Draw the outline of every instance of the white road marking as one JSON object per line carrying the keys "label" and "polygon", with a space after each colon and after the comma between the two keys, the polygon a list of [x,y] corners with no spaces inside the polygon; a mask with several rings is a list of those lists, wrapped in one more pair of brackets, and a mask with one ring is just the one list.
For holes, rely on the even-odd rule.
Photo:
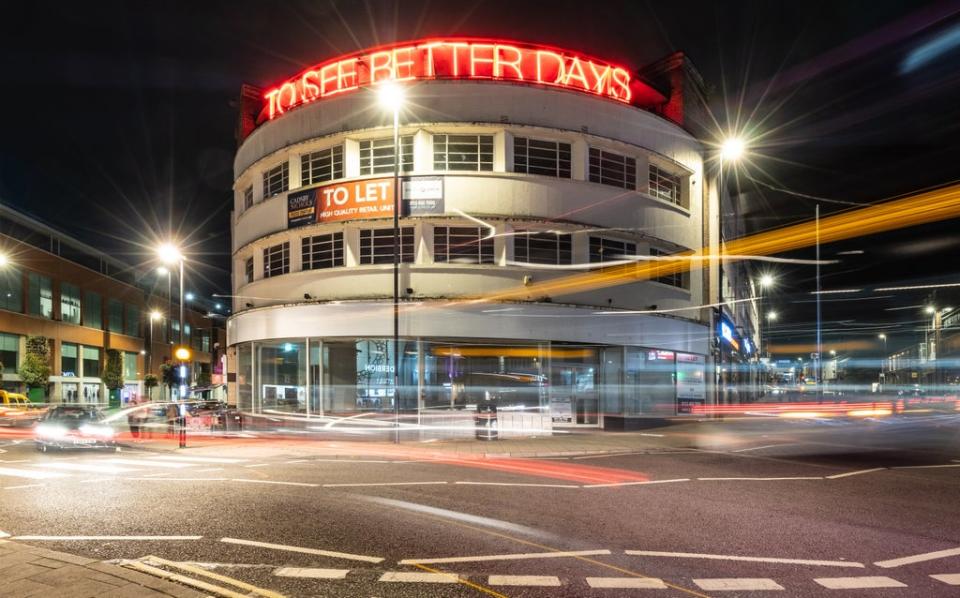
{"label": "white road marking", "polygon": [[653,480],[643,481],[627,482],[596,484],[584,485],[583,488],[597,488],[614,487],[625,486],[644,485],[659,484],[691,481],[687,478],[683,478],[681,479]]}
{"label": "white road marking", "polygon": [[858,475],[880,471],[884,471],[888,468],[882,467],[869,469],[860,470],[827,476],[826,475],[826,479],[836,479]]}
{"label": "white road marking", "polygon": [[46,487],[46,484],[28,484],[26,485],[10,486],[4,487],[4,490],[9,490],[20,489],[31,488]]}
{"label": "white road marking", "polygon": [[243,545],[307,554],[367,562],[374,563],[381,563],[384,559],[380,557],[375,557],[310,548],[261,542],[255,541],[231,538],[221,538],[220,541],[225,543]]}
{"label": "white road marking", "polygon": [[8,468],[0,468],[0,476],[4,475],[9,476],[36,479],[44,479],[68,477],[71,475],[65,473],[46,471],[24,470],[20,470]]}
{"label": "white road marking", "polygon": [[310,460],[304,459],[295,459],[297,460],[292,460],[285,462],[288,464],[292,464],[308,462]]}
{"label": "white road marking", "polygon": [[648,437],[654,437],[661,438],[665,436],[664,434],[646,433],[641,433],[638,435]]}
{"label": "white road marking", "polygon": [[773,481],[796,480],[821,480],[825,478],[818,476],[801,476],[799,477],[702,477],[697,479],[701,481]]}
{"label": "white road marking", "polygon": [[543,552],[539,553],[521,553],[494,555],[416,559],[404,559],[397,563],[401,565],[457,563],[515,560],[521,560],[588,556],[611,555],[611,550],[602,550],[570,551]]}
{"label": "white road marking", "polygon": [[930,575],[930,577],[937,580],[950,585],[960,585],[960,574],[953,573],[955,574],[936,574]]}
{"label": "white road marking", "polygon": [[270,463],[259,463],[255,464],[245,465],[242,467],[248,468],[252,468],[269,466],[273,464]]}
{"label": "white road marking", "polygon": [[350,570],[346,569],[301,568],[288,567],[285,567],[274,570],[274,575],[283,577],[311,578],[316,579],[344,579]]}
{"label": "white road marking", "polygon": [[378,580],[382,582],[428,583],[459,583],[459,576],[455,574],[443,573],[417,572],[385,572]]}
{"label": "white road marking", "polygon": [[923,469],[946,468],[953,468],[960,467],[960,462],[955,464],[926,465],[904,466],[895,466],[891,469]]}
{"label": "white road marking", "polygon": [[176,541],[185,540],[199,540],[204,536],[13,536],[14,540],[50,541],[53,542],[85,542],[93,540],[114,541],[147,541],[172,540]]}
{"label": "white road marking", "polygon": [[507,483],[485,482],[457,481],[453,484],[460,485],[491,486],[500,486],[533,487],[564,488],[578,489],[581,487],[577,485],[557,484],[518,483]]}
{"label": "white road marking", "polygon": [[920,554],[889,560],[874,562],[874,565],[884,568],[892,568],[922,562],[960,555],[960,548],[955,548]]}
{"label": "white road marking", "polygon": [[698,553],[670,552],[635,550],[626,550],[625,554],[637,556],[642,556],[720,560],[754,562],[819,566],[848,567],[865,568],[864,564],[858,562],[825,560],[799,559],[764,557],[757,557]]}
{"label": "white road marking", "polygon": [[10,537],[10,534],[6,533],[7,532],[0,531],[0,538],[5,538]]}
{"label": "white road marking", "polygon": [[179,469],[193,467],[197,465],[193,463],[166,462],[155,459],[141,459],[117,458],[115,459],[110,459],[109,462],[121,465],[127,465],[142,466],[154,468],[158,467],[160,468]]}
{"label": "white road marking", "polygon": [[231,464],[240,463],[248,461],[247,459],[219,458],[207,457],[182,456],[178,455],[173,456],[167,455],[160,455],[158,456],[152,457],[152,460],[193,463],[214,463]]}
{"label": "white road marking", "polygon": [[388,486],[399,486],[422,485],[444,485],[449,483],[445,481],[431,481],[427,482],[394,482],[372,483],[350,483],[328,484],[323,484],[323,487],[365,487]]}
{"label": "white road marking", "polygon": [[829,589],[860,589],[883,588],[907,587],[907,585],[892,578],[880,576],[866,576],[864,577],[817,578],[813,580],[818,584]]}
{"label": "white road marking", "polygon": [[282,485],[306,487],[319,487],[319,484],[313,483],[290,482],[284,481],[258,480],[256,479],[232,479],[229,481],[248,483],[267,484]]}
{"label": "white road marking", "polygon": [[784,587],[780,585],[773,580],[768,578],[715,578],[713,579],[693,579],[693,582],[702,589],[706,591],[759,591],[784,590]]}
{"label": "white road marking", "polygon": [[99,465],[76,463],[58,463],[49,462],[45,463],[39,463],[35,465],[38,467],[75,471],[113,474],[134,472],[138,470],[127,467],[122,467],[110,465]]}
{"label": "white road marking", "polygon": [[666,589],[668,586],[661,579],[653,578],[628,578],[606,577],[587,577],[586,582],[591,588],[602,589]]}
{"label": "white road marking", "polygon": [[517,575],[490,575],[488,578],[488,585],[495,586],[525,586],[548,587],[559,587],[561,583],[559,578],[555,576]]}
{"label": "white road marking", "polygon": [[26,459],[8,460],[0,459],[0,463],[6,463],[10,464],[21,463],[26,463],[31,461]]}
{"label": "white road marking", "polygon": [[769,445],[765,445],[756,447],[752,447],[734,450],[729,452],[738,453],[759,450],[777,447],[785,445],[783,444],[771,444]]}

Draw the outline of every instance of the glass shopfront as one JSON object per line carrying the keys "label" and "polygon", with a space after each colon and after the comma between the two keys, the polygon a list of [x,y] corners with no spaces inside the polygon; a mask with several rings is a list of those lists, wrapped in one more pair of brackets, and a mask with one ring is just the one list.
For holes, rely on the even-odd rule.
{"label": "glass shopfront", "polygon": [[244,343],[237,346],[237,384],[239,409],[250,412],[316,416],[342,416],[400,412],[404,414],[471,413],[480,405],[495,405],[498,413],[544,418],[545,426],[601,426],[604,415],[660,417],[692,412],[693,405],[706,403],[705,356],[640,347],[590,346],[547,342],[521,343],[400,339],[398,386],[395,382],[393,339],[334,339],[290,338]]}

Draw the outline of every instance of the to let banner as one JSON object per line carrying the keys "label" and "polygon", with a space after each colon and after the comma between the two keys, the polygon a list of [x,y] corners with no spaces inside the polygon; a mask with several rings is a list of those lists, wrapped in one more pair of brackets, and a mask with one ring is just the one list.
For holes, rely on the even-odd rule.
{"label": "to let banner", "polygon": [[379,178],[325,185],[298,192],[293,192],[288,195],[288,228],[318,223],[333,222],[358,219],[393,218],[395,199],[393,178]]}

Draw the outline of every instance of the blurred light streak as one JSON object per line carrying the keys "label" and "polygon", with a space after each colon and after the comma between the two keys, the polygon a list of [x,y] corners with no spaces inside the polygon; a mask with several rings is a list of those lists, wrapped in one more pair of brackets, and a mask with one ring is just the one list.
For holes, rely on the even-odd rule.
{"label": "blurred light streak", "polygon": [[[816,343],[796,343],[794,344],[768,344],[768,350],[772,353],[807,353],[816,351]],[[875,345],[872,340],[854,340],[852,341],[831,342],[829,347],[839,350],[849,351],[867,349],[874,349]]]}
{"label": "blurred light streak", "polygon": [[900,74],[906,74],[918,69],[960,47],[960,25],[956,25],[911,51],[901,63]]}
{"label": "blurred light streak", "polygon": [[834,294],[857,293],[864,289],[838,289],[836,290],[829,290],[813,291],[809,294],[821,294],[819,295]]}
{"label": "blurred light streak", "polygon": [[[826,244],[847,239],[960,217],[960,185],[953,185],[862,208],[848,210],[820,219],[820,244]],[[472,303],[515,300],[529,300],[536,297],[564,295],[662,277],[688,270],[694,258],[709,256],[708,248],[679,254],[667,260],[616,266],[593,272],[582,273],[494,292],[465,302]],[[770,255],[812,246],[816,243],[816,227],[812,220],[728,241],[722,259],[736,262],[735,256],[750,255]]]}
{"label": "blurred light streak", "polygon": [[644,310],[601,311],[592,313],[595,315],[612,316],[655,313],[666,313],[696,310],[706,308],[717,307],[739,303],[750,302],[763,298],[761,297],[751,297],[746,299],[731,300],[709,304],[704,304],[679,308]]}
{"label": "blurred light streak", "polygon": [[468,357],[549,357],[554,358],[577,357],[592,357],[596,352],[592,349],[572,349],[529,347],[437,347],[432,350],[433,354],[439,356]]}
{"label": "blurred light streak", "polygon": [[938,288],[943,288],[960,287],[960,283],[943,283],[941,284],[915,285],[909,286],[885,287],[873,289],[878,292],[885,291],[901,291],[918,290]]}

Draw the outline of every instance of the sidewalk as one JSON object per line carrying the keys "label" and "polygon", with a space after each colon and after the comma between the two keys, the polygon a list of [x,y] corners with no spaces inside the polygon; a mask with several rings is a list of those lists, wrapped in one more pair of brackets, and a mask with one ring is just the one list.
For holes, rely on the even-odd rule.
{"label": "sidewalk", "polygon": [[190,598],[199,598],[205,595],[184,586],[92,559],[0,539],[0,596],[11,598],[34,596],[38,598],[84,598],[88,597],[109,598],[159,598],[163,597]]}

